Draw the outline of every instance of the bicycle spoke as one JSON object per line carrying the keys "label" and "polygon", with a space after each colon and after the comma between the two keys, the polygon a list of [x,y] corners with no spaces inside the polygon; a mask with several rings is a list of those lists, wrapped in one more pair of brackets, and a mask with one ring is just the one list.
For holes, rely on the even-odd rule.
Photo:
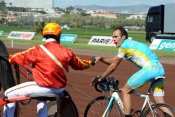
{"label": "bicycle spoke", "polygon": [[141,115],[141,111],[140,110],[136,110],[138,111],[134,111],[132,114],[132,117],[140,117]]}
{"label": "bicycle spoke", "polygon": [[[102,117],[103,114],[107,106],[108,102],[108,100],[103,97],[104,98],[99,98],[94,100],[88,105],[86,109],[87,113],[85,111],[85,116],[83,117]],[[113,108],[110,108],[109,112],[108,110],[105,117],[120,117],[120,113],[116,105],[115,104]]]}
{"label": "bicycle spoke", "polygon": [[151,112],[150,110],[150,113],[148,113],[147,117],[164,117],[164,114],[161,109],[157,108],[155,109]]}
{"label": "bicycle spoke", "polygon": [[[175,113],[174,111],[169,105],[165,104],[154,104],[156,105],[152,105],[152,111],[150,108],[145,112],[144,117],[174,117]],[[163,112],[165,111],[169,112],[167,113]],[[168,114],[169,113],[171,114]]]}

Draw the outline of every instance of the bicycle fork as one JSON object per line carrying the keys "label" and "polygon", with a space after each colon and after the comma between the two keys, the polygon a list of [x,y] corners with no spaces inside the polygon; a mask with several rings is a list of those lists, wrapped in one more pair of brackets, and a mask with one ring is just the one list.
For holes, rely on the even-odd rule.
{"label": "bicycle fork", "polygon": [[124,112],[124,106],[120,97],[118,93],[117,92],[113,92],[112,96],[111,97],[105,110],[102,116],[103,117],[107,117],[107,116],[112,109],[114,101],[117,102],[119,108],[122,112],[123,114]]}

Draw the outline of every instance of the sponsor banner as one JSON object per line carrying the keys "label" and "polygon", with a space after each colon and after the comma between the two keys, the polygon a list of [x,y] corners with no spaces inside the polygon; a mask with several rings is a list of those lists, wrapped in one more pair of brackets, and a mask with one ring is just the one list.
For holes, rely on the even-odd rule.
{"label": "sponsor banner", "polygon": [[23,32],[17,31],[13,31],[9,33],[8,38],[13,39],[17,39],[26,40],[30,40],[35,36],[35,32]]}
{"label": "sponsor banner", "polygon": [[75,34],[61,34],[61,42],[69,42],[74,43],[78,36]]}
{"label": "sponsor banner", "polygon": [[151,49],[156,50],[162,50],[171,51],[175,51],[175,40],[165,39],[154,39],[150,46]]}
{"label": "sponsor banner", "polygon": [[115,44],[114,44],[111,36],[92,36],[91,39],[90,39],[88,44],[91,45],[95,45],[108,46],[115,46]]}

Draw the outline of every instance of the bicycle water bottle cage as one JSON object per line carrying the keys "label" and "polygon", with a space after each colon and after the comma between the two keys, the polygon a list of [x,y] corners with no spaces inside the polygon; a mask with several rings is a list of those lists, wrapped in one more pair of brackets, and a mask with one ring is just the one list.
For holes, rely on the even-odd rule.
{"label": "bicycle water bottle cage", "polygon": [[108,78],[104,78],[104,79],[100,81],[95,84],[95,90],[99,92],[105,92],[119,90],[118,86],[119,84],[118,80],[117,80],[112,77],[106,77]]}

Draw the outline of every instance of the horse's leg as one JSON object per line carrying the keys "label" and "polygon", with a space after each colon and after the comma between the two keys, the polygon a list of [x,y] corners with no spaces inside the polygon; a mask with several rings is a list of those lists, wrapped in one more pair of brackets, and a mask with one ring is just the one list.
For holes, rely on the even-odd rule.
{"label": "horse's leg", "polygon": [[15,81],[13,76],[13,72],[10,64],[8,61],[8,55],[9,57],[8,51],[6,47],[2,41],[0,39],[0,82],[3,89],[4,90],[5,90],[15,85]]}

